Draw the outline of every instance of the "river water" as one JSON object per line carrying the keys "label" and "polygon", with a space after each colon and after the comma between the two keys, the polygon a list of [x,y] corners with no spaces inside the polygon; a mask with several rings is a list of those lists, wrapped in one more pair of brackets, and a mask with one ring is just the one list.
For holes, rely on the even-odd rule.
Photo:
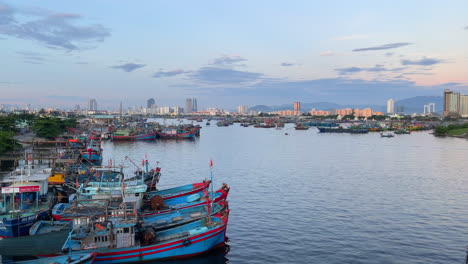
{"label": "river water", "polygon": [[151,142],[103,142],[105,162],[111,158],[117,164],[127,156],[139,163],[146,156],[153,167],[158,160],[162,170],[160,189],[197,182],[210,177],[209,160],[213,160],[213,180],[216,188],[225,182],[232,188],[229,197],[231,211],[228,229],[230,252],[219,251],[181,263],[405,263],[463,263],[468,242],[468,140],[454,138],[437,138],[427,132],[417,132],[410,135],[397,135],[393,138],[381,138],[378,133],[360,135],[340,134],[320,134],[314,127],[307,131],[295,131],[289,123],[282,130],[247,127],[235,125],[228,127],[205,126],[201,131],[201,137],[195,140],[170,140]]}

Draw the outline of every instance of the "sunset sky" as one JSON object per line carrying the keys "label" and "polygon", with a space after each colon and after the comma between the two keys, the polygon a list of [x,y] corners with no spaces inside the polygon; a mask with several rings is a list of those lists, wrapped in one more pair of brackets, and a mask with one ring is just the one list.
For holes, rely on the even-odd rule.
{"label": "sunset sky", "polygon": [[440,1],[222,1],[131,1],[97,0],[63,1],[56,0],[8,1],[0,0],[0,104],[27,104],[72,107],[76,104],[86,105],[88,98],[96,98],[100,107],[115,107],[122,101],[127,106],[144,106],[147,99],[153,97],[160,106],[183,106],[186,97],[197,97],[199,107],[216,107],[231,108],[241,104],[253,105],[262,104],[273,105],[293,102],[330,102],[342,104],[385,104],[385,100],[392,98],[396,100],[419,95],[442,95],[444,87],[468,94],[468,0]]}

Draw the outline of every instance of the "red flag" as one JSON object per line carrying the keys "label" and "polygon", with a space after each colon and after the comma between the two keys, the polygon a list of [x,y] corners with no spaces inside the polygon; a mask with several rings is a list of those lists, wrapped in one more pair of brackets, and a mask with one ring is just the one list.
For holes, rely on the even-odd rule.
{"label": "red flag", "polygon": [[210,158],[210,167],[213,167],[213,162]]}

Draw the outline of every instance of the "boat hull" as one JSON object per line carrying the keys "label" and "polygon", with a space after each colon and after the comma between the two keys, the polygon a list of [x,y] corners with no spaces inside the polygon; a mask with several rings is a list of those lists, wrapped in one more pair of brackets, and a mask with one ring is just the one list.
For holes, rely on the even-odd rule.
{"label": "boat hull", "polygon": [[49,210],[45,210],[33,215],[11,219],[7,218],[0,219],[0,238],[7,238],[14,237],[25,236],[29,235],[29,232],[34,223],[39,219],[46,218],[49,216]]}
{"label": "boat hull", "polygon": [[223,225],[203,233],[195,235],[192,235],[186,238],[157,245],[135,247],[122,249],[114,249],[102,251],[98,251],[95,259],[93,263],[137,263],[141,262],[168,259],[173,259],[189,257],[202,254],[224,244],[226,239],[227,218]]}
{"label": "boat hull", "polygon": [[154,133],[143,134],[131,136],[119,136],[111,135],[111,139],[114,141],[123,141],[142,140],[153,140],[157,137],[158,133],[156,132],[152,132]]}

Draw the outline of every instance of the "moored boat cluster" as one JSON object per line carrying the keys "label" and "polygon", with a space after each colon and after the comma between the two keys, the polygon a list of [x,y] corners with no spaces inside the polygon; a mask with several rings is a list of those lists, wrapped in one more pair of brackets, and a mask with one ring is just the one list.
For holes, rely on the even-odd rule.
{"label": "moored boat cluster", "polygon": [[110,160],[108,166],[102,166],[102,150],[99,137],[90,135],[85,142],[81,140],[72,140],[68,142],[75,147],[74,153],[79,153],[77,161],[58,167],[45,169],[29,161],[25,168],[16,170],[1,180],[0,217],[0,255],[15,256],[49,256],[49,258],[24,263],[117,263],[138,262],[194,256],[225,245],[229,211],[227,198],[230,188],[225,184],[214,190],[211,180],[205,180],[198,182],[163,190],[158,189],[162,169],[158,165],[152,167],[146,159],[140,166],[127,158],[137,169],[135,170],[126,165],[114,165]]}

